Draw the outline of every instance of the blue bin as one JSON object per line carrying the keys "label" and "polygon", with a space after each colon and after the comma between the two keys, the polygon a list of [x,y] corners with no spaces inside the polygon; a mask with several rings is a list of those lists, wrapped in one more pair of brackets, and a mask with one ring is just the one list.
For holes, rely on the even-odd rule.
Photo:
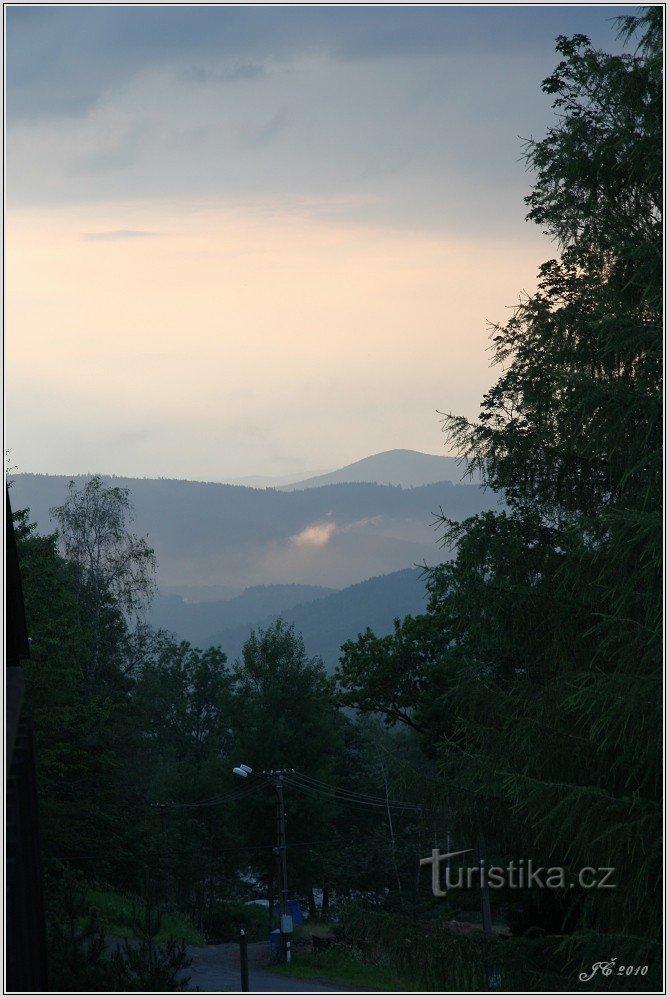
{"label": "blue bin", "polygon": [[270,936],[270,958],[278,957],[280,953],[280,929],[278,928],[271,931]]}

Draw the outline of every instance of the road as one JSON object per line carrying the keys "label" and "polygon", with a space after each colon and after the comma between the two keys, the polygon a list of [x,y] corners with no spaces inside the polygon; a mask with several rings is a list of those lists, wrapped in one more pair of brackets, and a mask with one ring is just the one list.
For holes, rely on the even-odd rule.
{"label": "road", "polygon": [[[187,951],[194,963],[184,972],[190,976],[189,987],[198,989],[203,992],[231,992],[240,990],[239,947],[236,942],[202,947],[188,946]],[[269,956],[268,943],[250,943],[248,947],[250,992],[259,993],[304,992],[310,993],[319,992],[343,993],[357,990],[317,980],[307,980],[287,977],[282,974],[274,974],[265,969]]]}

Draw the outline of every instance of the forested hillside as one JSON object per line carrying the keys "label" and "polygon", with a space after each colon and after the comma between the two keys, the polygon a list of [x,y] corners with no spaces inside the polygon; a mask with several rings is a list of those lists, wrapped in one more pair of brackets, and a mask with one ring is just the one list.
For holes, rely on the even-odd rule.
{"label": "forested hillside", "polygon": [[[296,632],[302,635],[307,652],[322,659],[329,673],[338,665],[342,644],[369,628],[381,635],[392,633],[394,620],[407,614],[418,614],[424,612],[427,596],[421,570],[407,569],[388,575],[367,580],[327,596],[281,610],[280,615],[286,623],[295,627]],[[250,626],[265,628],[271,624],[273,617],[265,616],[249,622],[211,632],[206,635],[204,645],[220,645],[232,660],[241,655],[243,647],[249,636]]]}
{"label": "forested hillside", "polygon": [[275,617],[296,606],[328,595],[334,591],[325,587],[293,585],[255,586],[229,599],[214,601],[188,602],[178,595],[154,596],[147,618],[153,627],[173,631],[179,638],[201,646],[213,632],[238,625],[247,625]]}
{"label": "forested hillside", "polygon": [[[473,484],[454,485],[447,482],[409,489],[365,483],[340,484],[292,492],[193,482],[106,477],[108,484],[129,489],[134,503],[134,531],[149,538],[158,562],[157,584],[161,592],[189,595],[191,599],[210,600],[220,594],[223,598],[255,585],[291,583],[338,588],[422,563],[434,564],[438,549],[434,521],[440,509],[457,520],[499,504],[496,497]],[[13,475],[16,506],[27,506],[42,532],[53,529],[48,509],[61,504],[67,495],[67,476]],[[76,486],[84,485],[87,476],[74,476]]]}

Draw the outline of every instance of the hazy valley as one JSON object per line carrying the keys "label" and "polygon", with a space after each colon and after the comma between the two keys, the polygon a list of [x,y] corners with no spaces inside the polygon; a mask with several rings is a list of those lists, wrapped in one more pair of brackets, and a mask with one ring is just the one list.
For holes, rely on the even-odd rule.
{"label": "hazy valley", "polygon": [[[496,497],[473,482],[461,483],[462,470],[453,459],[404,450],[377,455],[323,476],[279,488],[255,488],[230,484],[103,476],[107,483],[129,489],[134,509],[133,531],[147,537],[156,554],[158,594],[151,609],[150,622],[198,645],[219,643],[230,657],[238,655],[251,626],[265,625],[280,614],[303,632],[309,653],[322,655],[330,668],[335,664],[340,644],[369,625],[379,633],[390,632],[394,617],[422,610],[425,592],[415,566],[432,565],[450,556],[439,547],[440,532],[435,522],[440,511],[456,521],[496,505]],[[41,532],[54,530],[48,510],[66,500],[69,476],[18,474],[13,477],[12,498],[14,508],[28,507]],[[73,480],[80,485],[88,476],[76,475]]]}

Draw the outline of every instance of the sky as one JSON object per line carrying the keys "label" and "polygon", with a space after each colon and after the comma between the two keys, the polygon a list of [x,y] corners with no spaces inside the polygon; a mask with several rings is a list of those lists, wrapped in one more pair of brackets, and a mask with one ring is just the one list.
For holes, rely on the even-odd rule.
{"label": "sky", "polygon": [[220,481],[256,474],[281,476],[324,471],[394,447],[452,454],[438,414],[452,411],[475,419],[481,397],[498,376],[490,366],[490,323],[504,323],[523,294],[533,291],[539,264],[557,252],[537,227],[523,220],[532,178],[523,159],[523,141],[542,138],[555,118],[540,85],[556,66],[555,37],[582,32],[607,51],[618,49],[612,17],[637,8],[600,5],[499,6],[36,6],[6,5],[6,152],[5,445],[17,470],[57,474],[94,473]]}

